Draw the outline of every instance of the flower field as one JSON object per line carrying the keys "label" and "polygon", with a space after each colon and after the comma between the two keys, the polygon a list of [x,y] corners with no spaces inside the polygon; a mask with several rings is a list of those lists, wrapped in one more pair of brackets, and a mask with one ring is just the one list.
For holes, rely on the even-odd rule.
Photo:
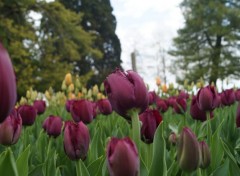
{"label": "flower field", "polygon": [[43,93],[30,89],[20,101],[16,103],[16,80],[7,51],[0,45],[0,129],[0,175],[19,176],[50,176],[57,175],[67,176],[71,175],[84,176],[156,176],[167,175],[172,176],[176,175],[197,176],[236,176],[240,174],[240,125],[240,107],[237,103],[240,99],[240,90],[234,88],[218,92],[214,85],[198,84],[197,93],[193,93],[193,85],[188,85],[183,89],[176,88],[172,85],[163,85],[157,79],[158,90],[154,91],[148,90],[141,77],[134,71],[123,72],[119,68],[112,72],[100,86],[95,85],[90,90],[82,86],[77,76],[67,74],[63,80],[61,92],[56,92],[51,88]]}

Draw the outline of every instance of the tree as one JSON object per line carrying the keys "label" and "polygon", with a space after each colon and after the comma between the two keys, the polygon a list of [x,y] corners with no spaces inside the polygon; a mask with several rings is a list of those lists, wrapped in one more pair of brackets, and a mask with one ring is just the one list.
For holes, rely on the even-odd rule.
{"label": "tree", "polygon": [[33,44],[36,40],[35,30],[32,25],[32,19],[28,15],[30,11],[33,4],[35,4],[35,0],[26,0],[22,1],[14,0],[8,1],[10,0],[4,0],[0,2],[0,40],[4,45],[7,49],[12,60],[17,79],[18,93],[18,97],[25,94],[26,90],[35,83],[35,81],[32,76],[35,69],[34,64],[34,60],[32,60],[33,54],[29,52],[33,46]]}
{"label": "tree", "polygon": [[86,59],[78,61],[75,71],[80,73],[80,75],[90,71],[88,70],[94,70],[94,75],[89,83],[90,84],[101,83],[105,79],[107,75],[115,69],[115,67],[120,67],[121,61],[120,59],[121,51],[120,41],[115,33],[116,27],[116,19],[112,13],[113,9],[112,8],[109,0],[90,0],[92,1],[86,0],[58,0],[65,5],[65,7],[74,11],[77,13],[83,13],[83,17],[81,23],[85,30],[90,32],[96,36],[96,40],[94,40],[94,47],[100,50],[103,54],[102,58],[99,59],[91,55],[86,55]]}
{"label": "tree", "polygon": [[178,30],[178,36],[173,40],[174,44],[174,48],[168,52],[177,58],[174,70],[178,70],[182,72],[182,77],[178,77],[179,82],[185,79],[191,81],[195,81],[201,77],[210,83],[212,82],[216,83],[217,79],[223,79],[227,77],[236,77],[240,76],[240,72],[239,68],[240,64],[240,53],[237,51],[240,47],[240,16],[239,14],[240,2],[236,0],[217,0],[219,1],[211,0],[185,0],[179,5],[183,11],[183,15],[185,19],[185,25],[182,29]]}

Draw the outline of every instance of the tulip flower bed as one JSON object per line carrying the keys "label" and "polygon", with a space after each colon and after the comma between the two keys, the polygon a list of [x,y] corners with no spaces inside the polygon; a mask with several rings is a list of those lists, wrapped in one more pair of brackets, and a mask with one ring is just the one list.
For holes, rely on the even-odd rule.
{"label": "tulip flower bed", "polygon": [[[50,89],[45,92],[45,100],[41,100],[43,96],[32,90],[28,91],[25,98],[21,99],[12,111],[12,107],[15,99],[14,89],[6,89],[13,84],[15,87],[15,79],[7,80],[2,77],[6,71],[0,70],[0,83],[9,82],[0,86],[0,94],[2,98],[0,102],[2,106],[0,113],[0,175],[19,176],[51,176],[55,175],[70,176],[74,175],[81,176],[165,176],[169,175],[214,176],[239,175],[240,171],[240,123],[240,107],[237,103],[240,99],[240,94],[239,90],[228,89],[218,94],[214,86],[207,86],[199,89],[197,95],[190,95],[184,91],[180,91],[177,95],[168,95],[166,85],[163,92],[148,92],[143,80],[136,72],[131,71],[125,72],[117,69],[107,77],[100,91],[96,85],[90,90],[80,86],[79,81],[73,81],[70,74],[66,75],[61,92],[56,93]],[[0,68],[3,68],[4,59],[10,59],[1,53],[3,49],[0,44]],[[9,75],[14,79],[14,72],[10,69]],[[11,65],[7,61],[7,66],[11,69]]]}

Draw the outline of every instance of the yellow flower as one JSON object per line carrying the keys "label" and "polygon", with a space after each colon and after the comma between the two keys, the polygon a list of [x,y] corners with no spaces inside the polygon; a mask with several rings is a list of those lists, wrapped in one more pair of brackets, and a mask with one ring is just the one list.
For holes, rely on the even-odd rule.
{"label": "yellow flower", "polygon": [[163,84],[161,88],[164,93],[167,93],[168,89],[166,85],[167,84]]}
{"label": "yellow flower", "polygon": [[159,86],[161,85],[161,81],[160,77],[157,77],[156,80],[156,85]]}
{"label": "yellow flower", "polygon": [[65,76],[65,83],[68,87],[72,82],[72,77],[71,73],[67,73]]}

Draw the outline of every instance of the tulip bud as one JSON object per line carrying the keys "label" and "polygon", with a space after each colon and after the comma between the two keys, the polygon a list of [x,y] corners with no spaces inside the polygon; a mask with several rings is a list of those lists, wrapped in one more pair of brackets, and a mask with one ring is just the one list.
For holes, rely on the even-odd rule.
{"label": "tulip bud", "polygon": [[32,125],[35,121],[37,113],[36,109],[33,106],[29,105],[22,105],[18,107],[18,111],[21,116],[22,120],[22,125],[27,126],[28,126]]}
{"label": "tulip bud", "polygon": [[186,112],[187,108],[187,104],[186,99],[182,98],[177,98],[174,104],[173,105],[174,112],[180,114],[184,114],[182,113]]}
{"label": "tulip bud", "polygon": [[201,141],[200,143],[199,141],[200,155],[200,160],[199,167],[203,169],[207,168],[210,164],[211,160],[211,156],[209,148],[207,144],[203,141]]}
{"label": "tulip bud", "polygon": [[142,122],[141,131],[141,137],[144,142],[148,143],[152,143],[154,138],[155,132],[158,126],[161,122],[162,121],[162,117],[159,112],[158,110],[147,109],[142,113],[139,116],[140,121]]}
{"label": "tulip bud", "polygon": [[189,94],[186,92],[182,90],[181,90],[178,96],[178,98],[182,98],[187,99],[189,98]]}
{"label": "tulip bud", "polygon": [[119,114],[129,120],[130,118],[127,114],[129,110],[135,108],[140,110],[140,113],[144,111],[147,108],[148,104],[148,100],[147,89],[142,79],[136,72],[132,71],[127,71],[126,73],[120,70],[121,69],[116,69],[115,71],[108,76],[104,82],[105,90],[113,109],[114,110]]}
{"label": "tulip bud", "polygon": [[16,102],[17,94],[16,83],[16,79],[14,71],[12,65],[11,60],[6,49],[5,49],[1,43],[0,44],[0,123],[4,121],[14,108]]}
{"label": "tulip bud", "polygon": [[138,152],[136,146],[133,141],[129,138],[127,137],[122,139],[118,139],[113,137],[108,144],[107,149],[107,164],[110,175],[111,176],[137,176],[139,171],[139,161]]}
{"label": "tulip bud", "polygon": [[83,121],[83,123],[90,123],[93,119],[94,115],[93,113],[94,111],[92,102],[91,102],[87,100],[84,99],[80,100],[75,100],[73,101],[71,106],[70,107],[70,112],[74,121],[76,122]]}
{"label": "tulip bud", "polygon": [[197,169],[199,162],[199,145],[197,139],[195,135],[191,130],[190,128],[184,127],[180,135],[180,136],[177,147],[177,156],[180,168],[185,171],[187,172],[191,172]]}
{"label": "tulip bud", "polygon": [[224,91],[220,94],[221,100],[221,104],[225,106],[229,106],[233,104],[234,104],[235,100],[235,96],[234,91],[233,89],[228,89]]}
{"label": "tulip bud", "polygon": [[44,100],[35,100],[33,104],[34,108],[37,110],[37,114],[39,114],[39,115],[44,113],[46,109],[46,104]]}
{"label": "tulip bud", "polygon": [[65,79],[65,83],[68,87],[72,82],[72,77],[71,73],[67,73],[65,76],[65,77],[64,81]]}
{"label": "tulip bud", "polygon": [[158,110],[162,113],[166,112],[168,110],[168,106],[165,100],[161,99],[160,97],[156,96],[156,105]]}
{"label": "tulip bud", "polygon": [[49,136],[53,136],[55,138],[61,134],[62,124],[62,119],[60,117],[51,115],[49,117],[44,120],[43,124],[43,128],[47,133]]}
{"label": "tulip bud", "polygon": [[75,100],[67,100],[65,103],[65,107],[68,113],[69,111],[70,113],[71,106],[74,101]]}
{"label": "tulip bud", "polygon": [[160,77],[157,77],[156,80],[156,85],[159,86],[161,85],[161,81]]}
{"label": "tulip bud", "polygon": [[89,146],[90,140],[89,130],[88,130],[87,126],[82,123],[83,122],[75,123],[70,121],[66,121],[68,122],[65,122],[64,133],[64,150],[67,156],[72,160],[76,160],[80,159],[84,160],[86,158]]}
{"label": "tulip bud", "polygon": [[155,92],[156,91],[149,91],[148,94],[149,105],[150,105],[154,104],[156,100],[156,96],[157,96]]}
{"label": "tulip bud", "polygon": [[13,109],[13,110],[9,116],[0,124],[0,144],[5,145],[11,145],[17,143],[18,140],[20,136],[22,127],[22,120],[19,113],[18,114],[17,110]]}
{"label": "tulip bud", "polygon": [[99,100],[96,102],[98,111],[102,114],[107,115],[111,114],[112,112],[112,107],[108,99],[103,99]]}
{"label": "tulip bud", "polygon": [[206,111],[211,111],[216,108],[220,104],[217,93],[215,87],[211,86],[207,86],[205,87],[200,89],[197,94],[197,100],[198,106],[201,110]]}
{"label": "tulip bud", "polygon": [[170,134],[168,139],[169,141],[172,145],[176,145],[177,144],[177,140],[178,138],[176,134],[177,133],[171,132],[171,134]]}

